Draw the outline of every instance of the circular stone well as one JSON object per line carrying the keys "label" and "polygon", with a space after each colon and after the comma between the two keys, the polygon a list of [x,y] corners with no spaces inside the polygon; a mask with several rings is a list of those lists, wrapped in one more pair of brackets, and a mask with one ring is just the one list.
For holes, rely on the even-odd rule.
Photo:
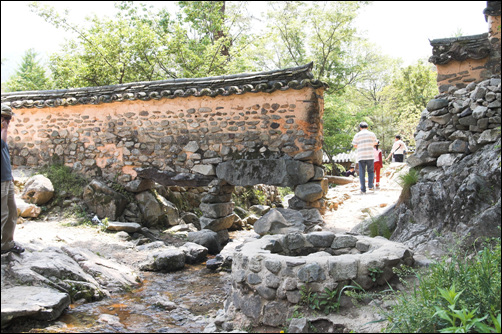
{"label": "circular stone well", "polygon": [[244,244],[237,248],[233,256],[232,273],[232,291],[226,303],[226,309],[233,308],[240,311],[255,325],[283,326],[291,315],[288,310],[301,300],[300,288],[307,284],[312,291],[320,292],[327,288],[333,290],[339,285],[345,286],[354,281],[365,289],[384,284],[394,275],[392,268],[403,264],[411,266],[414,261],[412,252],[403,244],[390,241],[382,237],[373,238],[359,235],[337,234],[330,232],[314,232],[307,234],[295,232],[284,235],[266,235],[259,239]]}

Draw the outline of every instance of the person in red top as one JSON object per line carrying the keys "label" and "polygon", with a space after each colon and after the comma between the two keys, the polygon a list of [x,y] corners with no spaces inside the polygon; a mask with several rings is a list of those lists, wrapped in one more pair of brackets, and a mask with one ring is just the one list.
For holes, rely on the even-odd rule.
{"label": "person in red top", "polygon": [[375,188],[378,189],[380,188],[380,171],[383,166],[383,163],[382,152],[379,148],[380,141],[377,141],[377,143],[374,147],[374,152],[373,150],[374,156],[374,162],[375,182],[376,180]]}

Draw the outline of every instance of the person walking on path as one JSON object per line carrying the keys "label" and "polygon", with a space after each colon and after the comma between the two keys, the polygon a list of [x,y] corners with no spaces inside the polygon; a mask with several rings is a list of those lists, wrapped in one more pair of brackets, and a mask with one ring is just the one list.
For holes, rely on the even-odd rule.
{"label": "person walking on path", "polygon": [[389,160],[391,156],[394,156],[394,161],[397,162],[403,162],[404,160],[404,154],[407,150],[406,144],[401,140],[401,136],[400,135],[396,135],[395,137],[395,141],[392,148],[391,152],[385,160]]}
{"label": "person walking on path", "polygon": [[8,146],[6,142],[8,129],[11,120],[14,115],[11,108],[5,104],[1,104],[1,255],[10,252],[20,253],[24,252],[24,248],[14,243],[14,232],[17,220],[17,209],[14,196],[14,187],[12,171]]}
{"label": "person walking on path", "polygon": [[377,145],[374,146],[374,152],[373,150],[374,156],[374,161],[375,181],[375,188],[378,189],[380,188],[380,173],[381,169],[383,166],[382,152],[379,148],[380,143],[381,142],[377,141]]}
{"label": "person walking on path", "polygon": [[365,122],[360,122],[359,127],[360,131],[355,135],[353,139],[352,144],[357,151],[357,159],[359,166],[359,173],[361,194],[366,194],[366,188],[365,179],[366,171],[368,174],[368,189],[373,192],[374,188],[373,182],[374,180],[374,153],[373,155],[374,146],[377,145],[377,140],[376,135],[372,132],[368,130],[368,124]]}

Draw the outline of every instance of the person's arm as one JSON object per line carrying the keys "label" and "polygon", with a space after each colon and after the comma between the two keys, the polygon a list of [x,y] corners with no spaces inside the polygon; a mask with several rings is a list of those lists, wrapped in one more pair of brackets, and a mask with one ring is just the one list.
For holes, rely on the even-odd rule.
{"label": "person's arm", "polygon": [[389,160],[392,155],[394,151],[395,143],[394,143],[391,149],[391,151],[386,159],[387,160]]}
{"label": "person's arm", "polygon": [[5,142],[7,142],[7,134],[9,123],[7,122],[2,118],[1,123],[1,139]]}

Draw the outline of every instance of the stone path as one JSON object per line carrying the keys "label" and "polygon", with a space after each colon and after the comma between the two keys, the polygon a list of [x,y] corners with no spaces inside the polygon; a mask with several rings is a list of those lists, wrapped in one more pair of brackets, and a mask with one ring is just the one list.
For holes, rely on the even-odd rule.
{"label": "stone path", "polygon": [[339,198],[344,196],[349,198],[345,200],[339,205],[337,210],[328,210],[324,216],[325,223],[323,230],[339,233],[350,231],[355,226],[365,220],[378,215],[384,211],[390,206],[397,202],[402,190],[401,186],[396,182],[399,172],[405,171],[406,167],[401,164],[392,164],[384,171],[382,171],[381,185],[380,189],[372,193],[368,192],[362,196],[360,193],[360,185],[358,177],[353,179],[353,183],[344,185],[335,186],[328,191],[327,198]]}

